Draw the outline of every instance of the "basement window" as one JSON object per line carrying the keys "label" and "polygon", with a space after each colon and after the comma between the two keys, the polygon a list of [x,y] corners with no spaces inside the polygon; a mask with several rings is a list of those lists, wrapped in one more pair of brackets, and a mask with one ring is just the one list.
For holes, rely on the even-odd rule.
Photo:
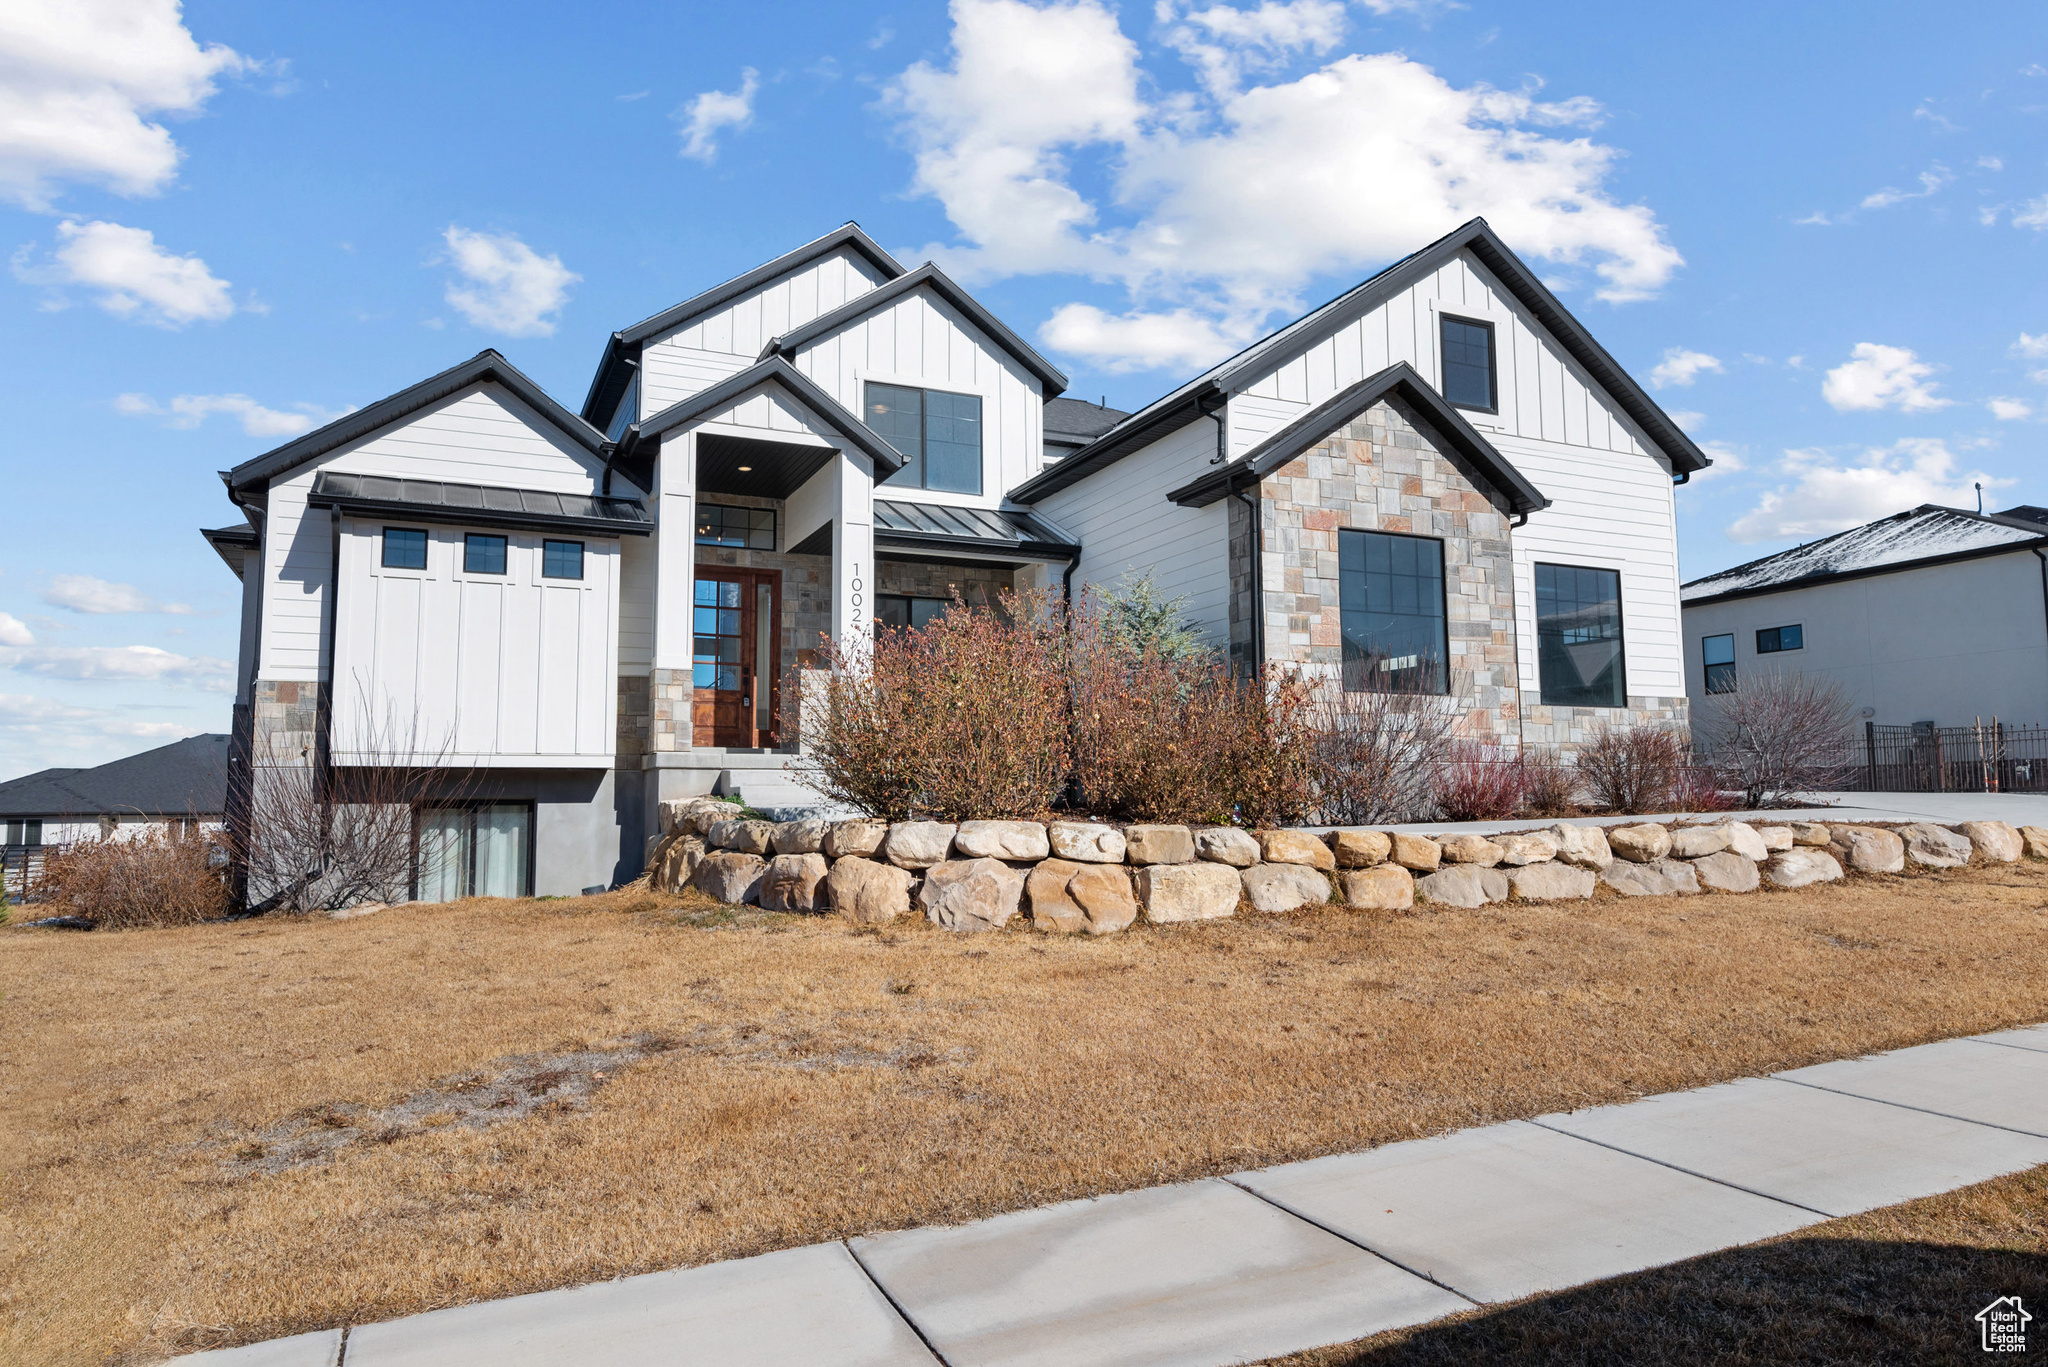
{"label": "basement window", "polygon": [[534,807],[528,803],[480,803],[426,808],[420,811],[416,884],[418,901],[445,902],[467,897],[521,898],[531,894]]}
{"label": "basement window", "polygon": [[1702,642],[1702,655],[1705,689],[1709,695],[1734,692],[1737,685],[1734,645],[1734,637],[1732,633],[1703,637]]}
{"label": "basement window", "polygon": [[1758,630],[1756,634],[1756,650],[1758,655],[1803,649],[1803,626],[1795,624]]}

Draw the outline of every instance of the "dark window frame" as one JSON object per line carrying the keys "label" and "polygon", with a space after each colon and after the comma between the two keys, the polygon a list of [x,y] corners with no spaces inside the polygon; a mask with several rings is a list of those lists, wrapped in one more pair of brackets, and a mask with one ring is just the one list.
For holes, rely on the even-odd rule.
{"label": "dark window frame", "polygon": [[[928,595],[896,594],[885,593],[876,595],[873,618],[877,636],[882,630],[916,628],[914,604],[931,603],[939,605],[927,618],[926,626],[953,605],[951,598],[939,598]],[[906,620],[904,624],[892,624],[884,621],[885,604],[902,603],[905,608],[904,616]]]}
{"label": "dark window frame", "polygon": [[[780,527],[779,514],[776,509],[700,501],[693,516],[693,533],[695,544],[728,549],[742,549],[775,552],[779,546]],[[739,541],[708,536],[710,528],[704,524],[705,514],[713,511],[723,514],[733,512],[747,514],[749,523],[757,515],[766,514],[768,518],[767,532],[769,545],[761,546],[752,544],[753,534],[760,529],[750,526],[745,529],[745,536]],[[725,520],[721,515],[719,521],[723,527]]]}
{"label": "dark window frame", "polygon": [[[1803,622],[1756,630],[1756,653],[1760,655],[1803,650]],[[1787,645],[1782,642],[1787,631],[1795,633],[1796,644]]]}
{"label": "dark window frame", "polygon": [[[542,541],[541,574],[543,578],[571,581],[580,581],[584,579],[584,565],[587,552],[585,541],[547,538]],[[550,568],[550,558],[556,547],[575,547],[575,574],[557,573]]]}
{"label": "dark window frame", "polygon": [[[457,800],[419,800],[412,805],[412,827],[413,866],[408,887],[408,897],[416,901],[420,893],[420,849],[424,834],[422,819],[429,810],[455,810],[475,812],[494,807],[519,807],[525,810],[527,818],[527,834],[522,898],[535,896],[537,865],[538,827],[537,802],[531,799],[505,798],[473,798]],[[467,865],[464,871],[463,884],[468,890],[462,896],[474,896],[476,841],[472,817]]]}
{"label": "dark window frame", "polygon": [[[0,842],[11,848],[25,848],[30,849],[44,847],[44,818],[11,818],[0,822]],[[17,834],[22,838],[18,839],[7,838]]]}
{"label": "dark window frame", "polygon": [[[464,534],[463,561],[463,574],[468,575],[507,576],[510,572],[510,538],[500,534],[470,532]],[[479,543],[496,542],[499,555],[499,565],[498,569],[478,568],[472,560]]]}
{"label": "dark window frame", "polygon": [[[1737,686],[1737,667],[1734,648],[1735,633],[1727,632],[1701,637],[1701,656],[1703,671],[1703,688],[1710,695],[1734,692]],[[1724,640],[1728,643],[1728,659],[1724,662],[1711,661],[1707,658],[1709,643]]]}
{"label": "dark window frame", "polygon": [[1615,588],[1616,644],[1616,661],[1621,701],[1609,703],[1590,703],[1574,701],[1554,701],[1548,696],[1542,668],[1542,635],[1541,594],[1536,593],[1538,657],[1538,692],[1541,705],[1620,709],[1627,707],[1626,646],[1626,614],[1623,604],[1621,571],[1613,566],[1582,565],[1559,562],[1535,561],[1532,565],[1532,574],[1543,569],[1581,571],[1613,575]]}
{"label": "dark window frame", "polygon": [[1448,573],[1444,552],[1445,542],[1443,538],[1410,533],[1391,532],[1376,528],[1339,528],[1339,679],[1342,690],[1348,692],[1402,691],[1397,689],[1352,688],[1352,673],[1342,655],[1345,640],[1342,623],[1344,612],[1342,588],[1342,538],[1346,533],[1393,538],[1432,543],[1437,547],[1437,615],[1444,644],[1444,658],[1436,662],[1435,686],[1414,690],[1433,696],[1450,696],[1452,680],[1449,654]]}
{"label": "dark window frame", "polygon": [[[380,568],[419,571],[427,570],[430,553],[431,537],[426,529],[397,526],[383,526],[380,536]],[[407,537],[418,536],[419,564],[394,563],[392,556],[393,546],[392,535],[395,531]]]}
{"label": "dark window frame", "polygon": [[[1438,335],[1441,390],[1447,402],[1460,409],[1494,415],[1499,414],[1499,395],[1498,333],[1495,323],[1487,319],[1471,318],[1447,312],[1440,312]],[[1445,328],[1452,323],[1483,329],[1487,339],[1488,403],[1483,406],[1452,399],[1448,391],[1448,347]]]}
{"label": "dark window frame", "polygon": [[[865,425],[871,405],[870,392],[877,386],[919,395],[918,431],[918,451],[914,459],[919,479],[915,485],[901,480],[901,475],[909,470],[913,458],[906,454],[904,469],[878,482],[878,487],[889,486],[980,497],[987,485],[988,438],[985,414],[987,399],[982,393],[904,384],[878,379],[862,380],[861,415]],[[931,418],[929,396],[935,393],[961,399],[972,399],[976,406],[977,453],[974,489],[947,489],[930,484],[930,450],[929,429]]]}

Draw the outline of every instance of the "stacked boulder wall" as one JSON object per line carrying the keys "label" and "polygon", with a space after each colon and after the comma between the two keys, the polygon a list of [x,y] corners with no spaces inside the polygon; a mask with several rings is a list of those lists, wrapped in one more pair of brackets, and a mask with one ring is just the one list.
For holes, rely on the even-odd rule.
{"label": "stacked boulder wall", "polygon": [[1905,854],[1911,862],[1922,867],[1939,868],[1959,867],[1968,864],[1974,849],[1969,839],[1943,827],[1929,823],[1917,823],[1901,827],[1897,833],[1905,841]]}
{"label": "stacked boulder wall", "polygon": [[886,861],[903,868],[918,870],[932,867],[946,860],[951,852],[953,837],[957,828],[952,824],[928,821],[906,821],[892,824],[880,847],[880,854]]}
{"label": "stacked boulder wall", "polygon": [[1247,899],[1255,910],[1270,914],[1296,910],[1304,906],[1326,903],[1330,900],[1330,884],[1323,873],[1302,862],[1260,863],[1243,870],[1239,876]]}
{"label": "stacked boulder wall", "polygon": [[770,839],[775,855],[800,855],[822,852],[824,843],[835,823],[821,819],[803,819],[776,824]]}
{"label": "stacked boulder wall", "polygon": [[820,890],[829,872],[828,862],[822,853],[808,852],[797,854],[779,854],[769,861],[760,885],[759,904],[764,910],[810,912],[824,909],[819,904]]}
{"label": "stacked boulder wall", "polygon": [[1601,882],[1626,896],[1655,896],[1696,894],[1700,892],[1698,876],[1691,865],[1681,861],[1662,858],[1642,863],[1617,860],[1600,873]]}
{"label": "stacked boulder wall", "polygon": [[1468,864],[1491,868],[1500,863],[1504,852],[1500,845],[1485,837],[1471,834],[1454,834],[1440,838],[1438,842],[1443,863]]}
{"label": "stacked boulder wall", "polygon": [[825,891],[831,906],[842,918],[860,924],[885,924],[909,912],[916,874],[894,865],[850,855],[835,860],[825,880]]}
{"label": "stacked boulder wall", "polygon": [[1547,831],[1557,845],[1557,859],[1572,865],[1597,871],[1605,868],[1613,862],[1614,856],[1605,831],[1601,827],[1560,823]]}
{"label": "stacked boulder wall", "polygon": [[1413,906],[1415,894],[1414,875],[1398,864],[1382,863],[1367,868],[1347,871],[1339,875],[1345,906],[1361,910],[1406,910]]}
{"label": "stacked boulder wall", "polygon": [[887,823],[873,820],[849,820],[834,823],[822,846],[822,852],[834,860],[850,856],[863,858],[873,855],[880,849],[889,829]]}
{"label": "stacked boulder wall", "polygon": [[1760,876],[1757,862],[1732,850],[1722,850],[1691,861],[1691,867],[1701,885],[1711,891],[1731,893],[1746,893],[1755,891],[1759,886]]}
{"label": "stacked boulder wall", "polygon": [[707,848],[701,836],[689,834],[679,826],[660,839],[646,868],[650,884],[655,890],[668,893],[680,893],[689,887],[697,866],[706,855]]}
{"label": "stacked boulder wall", "polygon": [[1239,872],[1230,866],[1206,860],[1198,863],[1146,865],[1138,869],[1135,877],[1138,899],[1148,923],[1171,923],[1222,918],[1234,915],[1243,890]]}
{"label": "stacked boulder wall", "polygon": [[1865,826],[1838,825],[1831,827],[1834,839],[1828,850],[1846,867],[1862,873],[1901,873],[1905,866],[1905,843],[1896,833],[1885,829]]}
{"label": "stacked boulder wall", "polygon": [[1034,928],[1046,931],[1103,935],[1124,930],[1135,920],[1138,910],[1129,872],[1121,865],[1047,859],[1028,872],[1025,889]]}
{"label": "stacked boulder wall", "polygon": [[1336,867],[1340,869],[1364,869],[1385,863],[1392,855],[1392,841],[1386,832],[1341,830],[1333,833],[1331,841]]}
{"label": "stacked boulder wall", "polygon": [[1125,836],[1113,827],[1101,823],[1061,821],[1051,823],[1047,828],[1050,853],[1057,858],[1078,862],[1120,864],[1124,862],[1127,850]]}
{"label": "stacked boulder wall", "polygon": [[1003,928],[1020,908],[1026,880],[1025,873],[991,857],[941,862],[928,867],[916,901],[929,922],[949,931],[974,932]]}
{"label": "stacked boulder wall", "polygon": [[706,895],[719,902],[736,905],[757,901],[767,865],[757,854],[731,851],[721,851],[706,856],[699,862],[694,877],[695,886]]}
{"label": "stacked boulder wall", "polygon": [[1425,836],[1403,832],[1390,832],[1392,862],[1417,873],[1424,873],[1436,871],[1442,865],[1442,849],[1436,842]]}
{"label": "stacked boulder wall", "polygon": [[1770,848],[1757,828],[1740,821],[1728,821],[1724,828],[1727,834],[1727,850],[1759,863],[1769,856]]}
{"label": "stacked boulder wall", "polygon": [[1766,852],[1765,858],[1771,853],[1781,852],[1793,848],[1795,843],[1794,831],[1788,826],[1764,826],[1754,828]]}
{"label": "stacked boulder wall", "polygon": [[1335,868],[1334,854],[1330,846],[1320,837],[1305,832],[1289,830],[1260,830],[1253,833],[1263,860],[1271,864],[1306,866],[1313,869],[1328,871]]}
{"label": "stacked boulder wall", "polygon": [[708,843],[714,849],[754,855],[765,855],[771,851],[775,824],[770,822],[739,819],[729,819],[714,823],[707,832]]}
{"label": "stacked boulder wall", "polygon": [[1127,845],[1127,857],[1133,865],[1185,864],[1193,862],[1196,856],[1192,831],[1185,825],[1142,824],[1126,827],[1124,833]]}
{"label": "stacked boulder wall", "polygon": [[1976,854],[1987,862],[2009,863],[2017,861],[2024,853],[2025,844],[2017,829],[2008,823],[1997,821],[1969,821],[1956,826],[1956,832],[1968,840]]}
{"label": "stacked boulder wall", "polygon": [[1774,887],[1784,889],[1798,888],[1821,882],[1838,880],[1843,876],[1842,867],[1832,854],[1816,847],[1800,846],[1774,856],[1762,866],[1762,877]]}
{"label": "stacked boulder wall", "polygon": [[1611,828],[1606,833],[1611,852],[1619,859],[1640,864],[1650,863],[1666,858],[1672,850],[1671,833],[1667,827],[1656,823],[1641,823]]}
{"label": "stacked boulder wall", "polygon": [[973,820],[960,823],[953,838],[955,855],[962,858],[993,858],[1009,861],[1035,861],[1047,858],[1051,853],[1046,826],[1037,822],[1010,820]]}
{"label": "stacked boulder wall", "polygon": [[1696,859],[1728,849],[1729,833],[1725,826],[1682,827],[1670,833],[1669,855],[1675,858]]}
{"label": "stacked boulder wall", "polygon": [[1511,867],[1505,875],[1513,898],[1523,901],[1542,902],[1585,899],[1592,896],[1599,878],[1593,871],[1553,861]]}
{"label": "stacked boulder wall", "polygon": [[2028,857],[2039,860],[2048,860],[2048,828],[2030,825],[2017,828],[2025,847]]}
{"label": "stacked boulder wall", "polygon": [[1507,876],[1493,868],[1474,863],[1451,865],[1417,880],[1415,887],[1417,899],[1428,903],[1471,909],[1506,900],[1510,887]]}
{"label": "stacked boulder wall", "polygon": [[1526,866],[1552,861],[1558,856],[1559,846],[1555,837],[1545,832],[1519,832],[1496,836],[1493,841],[1502,851],[1500,863],[1512,867]]}
{"label": "stacked boulder wall", "polygon": [[1826,847],[1831,843],[1832,835],[1829,827],[1823,823],[1811,822],[1794,822],[1790,825],[1794,846]]}
{"label": "stacked boulder wall", "polygon": [[1260,862],[1261,854],[1260,843],[1249,832],[1233,827],[1204,827],[1193,830],[1196,854],[1199,859],[1215,862],[1242,869]]}

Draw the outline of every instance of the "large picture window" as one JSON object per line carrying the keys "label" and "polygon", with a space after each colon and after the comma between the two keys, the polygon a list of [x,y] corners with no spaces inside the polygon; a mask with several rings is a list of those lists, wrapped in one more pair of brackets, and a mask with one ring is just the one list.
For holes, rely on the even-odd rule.
{"label": "large picture window", "polygon": [[1492,413],[1498,410],[1493,324],[1444,315],[1441,319],[1442,394],[1455,406]]}
{"label": "large picture window", "polygon": [[445,902],[475,896],[517,898],[530,895],[533,809],[528,803],[485,803],[469,805],[425,808],[420,812],[417,894],[420,901]]}
{"label": "large picture window", "polygon": [[1737,675],[1733,633],[1702,637],[1702,656],[1705,690],[1709,695],[1736,691]]}
{"label": "large picture window", "polygon": [[1627,705],[1619,574],[1614,570],[1542,564],[1535,565],[1540,700],[1549,706],[1620,707]]}
{"label": "large picture window", "polygon": [[1442,694],[1448,690],[1448,679],[1442,542],[1433,539],[1388,533],[1345,530],[1339,532],[1339,558],[1343,680],[1346,691],[1412,691]]}
{"label": "large picture window", "polygon": [[870,382],[865,387],[865,423],[905,458],[904,466],[886,484],[979,495],[982,489],[982,427],[981,400],[978,396]]}

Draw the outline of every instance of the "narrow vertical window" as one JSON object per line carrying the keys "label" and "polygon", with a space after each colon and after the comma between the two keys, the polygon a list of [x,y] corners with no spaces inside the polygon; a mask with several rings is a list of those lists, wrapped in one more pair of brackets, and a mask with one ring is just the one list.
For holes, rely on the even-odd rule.
{"label": "narrow vertical window", "polygon": [[1614,570],[1540,564],[1535,567],[1540,698],[1548,706],[1621,707],[1627,705],[1619,576]]}
{"label": "narrow vertical window", "polygon": [[1734,647],[1734,637],[1731,633],[1704,637],[1702,641],[1702,655],[1705,689],[1708,694],[1733,693],[1737,682]]}
{"label": "narrow vertical window", "polygon": [[382,536],[382,565],[386,568],[424,570],[427,566],[427,534],[425,530],[385,527]]}
{"label": "narrow vertical window", "polygon": [[464,572],[470,574],[504,575],[507,571],[507,538],[501,535],[467,534],[465,538]]}
{"label": "narrow vertical window", "polygon": [[1368,692],[1412,691],[1442,694],[1448,691],[1448,661],[1442,542],[1433,539],[1386,533],[1345,530],[1339,533],[1340,604],[1342,629],[1342,671],[1345,690]]}
{"label": "narrow vertical window", "polygon": [[1489,412],[1497,412],[1497,391],[1493,324],[1445,316],[1441,318],[1442,394],[1454,406]]}
{"label": "narrow vertical window", "polygon": [[543,544],[543,578],[579,580],[583,578],[584,543],[577,541],[546,540]]}

